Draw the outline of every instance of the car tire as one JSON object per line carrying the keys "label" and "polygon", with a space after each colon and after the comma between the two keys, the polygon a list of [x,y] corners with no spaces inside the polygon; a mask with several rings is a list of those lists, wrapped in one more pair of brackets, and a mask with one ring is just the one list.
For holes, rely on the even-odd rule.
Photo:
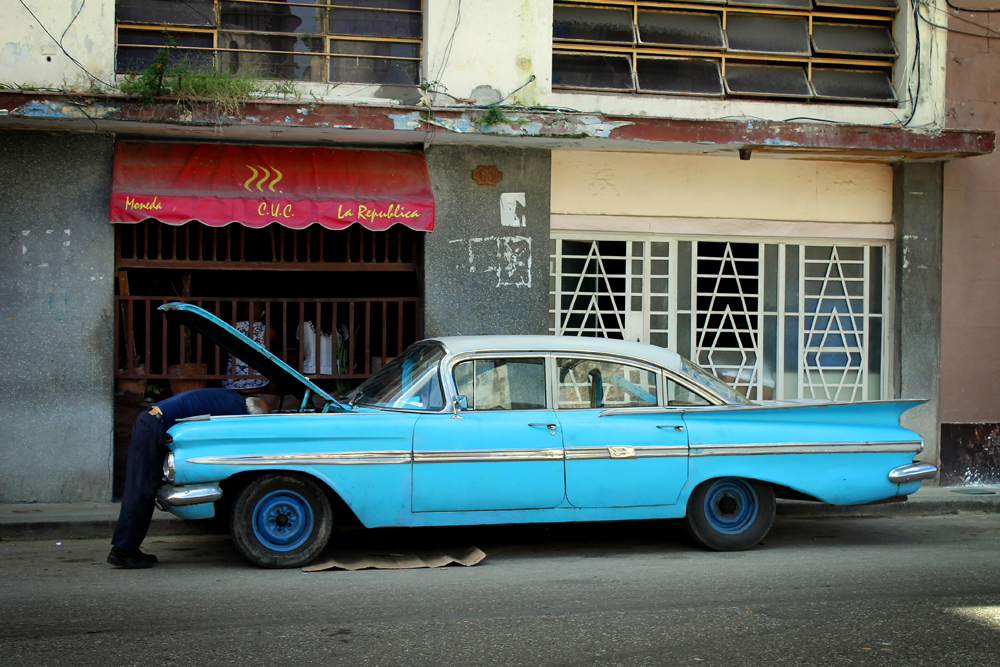
{"label": "car tire", "polygon": [[688,532],[694,541],[708,549],[718,551],[737,551],[752,548],[764,538],[772,525],[775,512],[775,494],[771,485],[754,480],[729,477],[709,480],[698,485],[691,494],[687,507],[686,524]]}
{"label": "car tire", "polygon": [[329,501],[319,484],[309,477],[291,474],[268,474],[254,480],[241,491],[233,505],[230,517],[230,533],[239,552],[253,564],[266,568],[289,568],[301,566],[315,559],[326,546],[332,532],[332,513]]}

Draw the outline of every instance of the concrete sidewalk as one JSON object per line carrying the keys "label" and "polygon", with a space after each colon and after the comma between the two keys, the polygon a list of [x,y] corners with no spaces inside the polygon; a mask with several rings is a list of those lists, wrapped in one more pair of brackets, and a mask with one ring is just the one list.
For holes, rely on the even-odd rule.
{"label": "concrete sidewalk", "polygon": [[[919,516],[932,516],[967,512],[1000,513],[1000,487],[947,487],[925,486],[906,501],[871,505],[840,507],[811,502],[778,500],[777,514],[779,518],[827,518]],[[110,540],[119,512],[119,505],[112,503],[38,504],[0,504],[0,541],[19,541],[106,538]],[[226,533],[227,522],[222,520],[194,521],[183,520],[165,512],[155,511],[148,535],[156,536],[197,535]]]}

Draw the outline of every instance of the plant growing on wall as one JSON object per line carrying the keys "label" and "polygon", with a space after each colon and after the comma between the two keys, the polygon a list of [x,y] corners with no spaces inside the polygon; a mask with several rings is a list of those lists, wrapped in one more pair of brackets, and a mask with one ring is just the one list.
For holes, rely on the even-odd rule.
{"label": "plant growing on wall", "polygon": [[238,115],[245,100],[271,94],[288,95],[296,93],[293,82],[288,80],[265,81],[245,69],[235,72],[221,71],[213,65],[180,61],[172,56],[176,51],[176,41],[167,33],[167,46],[157,50],[151,63],[138,74],[123,77],[118,84],[119,91],[124,95],[137,97],[145,103],[152,103],[156,98],[167,97],[174,98],[181,104],[192,107],[199,102],[208,102],[214,105],[219,115]]}

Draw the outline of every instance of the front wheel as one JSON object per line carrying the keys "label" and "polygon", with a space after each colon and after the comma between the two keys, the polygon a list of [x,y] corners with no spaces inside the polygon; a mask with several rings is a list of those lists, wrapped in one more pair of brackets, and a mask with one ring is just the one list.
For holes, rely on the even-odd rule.
{"label": "front wheel", "polygon": [[230,517],[230,531],[236,547],[245,558],[256,565],[267,568],[289,568],[301,566],[315,559],[327,544],[332,530],[332,512],[328,499],[317,483],[308,477],[289,474],[268,474],[255,480],[242,490],[233,505]]}
{"label": "front wheel", "polygon": [[767,534],[772,524],[775,513],[775,495],[772,487],[768,484],[753,480],[737,478],[719,478],[704,482],[696,487],[688,502],[686,524],[688,532],[695,541],[706,548],[717,551],[735,551],[748,549],[759,543]]}

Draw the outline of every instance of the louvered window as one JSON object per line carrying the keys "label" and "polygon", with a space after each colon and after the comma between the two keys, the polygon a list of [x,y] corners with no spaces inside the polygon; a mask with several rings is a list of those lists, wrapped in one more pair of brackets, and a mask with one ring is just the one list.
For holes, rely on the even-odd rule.
{"label": "louvered window", "polygon": [[151,63],[155,52],[172,41],[171,59],[177,62],[214,65],[233,74],[243,72],[263,78],[405,86],[419,85],[422,41],[422,0],[201,0],[117,0],[117,73],[136,73]]}
{"label": "louvered window", "polygon": [[553,88],[713,97],[738,97],[861,103],[894,104],[897,100],[891,80],[897,53],[892,36],[897,0],[696,0],[689,2],[645,0],[579,0],[575,2],[554,2],[553,39]]}

